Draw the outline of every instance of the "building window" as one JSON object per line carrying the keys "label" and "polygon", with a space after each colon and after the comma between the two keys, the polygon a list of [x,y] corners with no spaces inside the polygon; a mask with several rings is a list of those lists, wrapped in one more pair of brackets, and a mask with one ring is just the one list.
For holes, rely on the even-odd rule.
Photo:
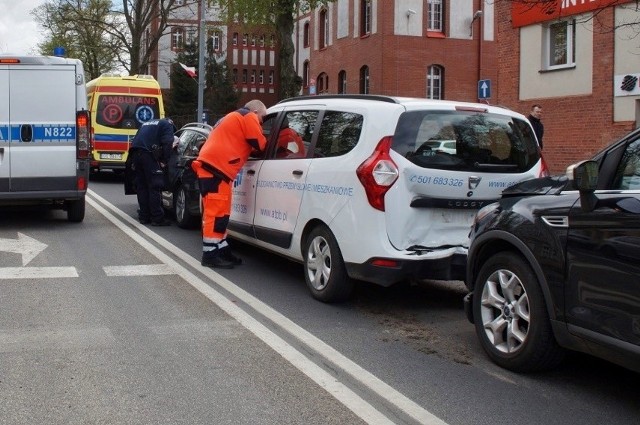
{"label": "building window", "polygon": [[545,44],[546,56],[544,67],[547,69],[555,69],[575,65],[575,20],[566,21],[554,22],[545,27],[545,36],[546,40]]}
{"label": "building window", "polygon": [[270,71],[269,72],[269,85],[273,85],[274,83],[274,71],[272,70]]}
{"label": "building window", "polygon": [[265,47],[265,35],[260,35],[259,40],[259,46],[261,47]]}
{"label": "building window", "polygon": [[221,50],[221,35],[220,31],[215,30],[209,32],[209,36],[211,41],[212,49],[212,50],[217,52]]}
{"label": "building window", "polygon": [[259,73],[259,84],[264,84],[264,70],[260,70]]}
{"label": "building window", "polygon": [[346,71],[343,70],[339,72],[338,77],[338,93],[341,94],[346,94],[347,92],[347,88]]}
{"label": "building window", "polygon": [[245,33],[244,32],[242,40],[242,44],[243,46],[247,46],[248,44],[248,35],[249,34]]}
{"label": "building window", "polygon": [[250,79],[251,84],[255,84],[256,82],[256,70],[252,70],[251,73],[251,81]]}
{"label": "building window", "polygon": [[232,40],[233,46],[237,46],[238,44],[238,34],[236,31],[234,34],[233,32],[233,36]]}
{"label": "building window", "polygon": [[183,48],[184,42],[185,32],[184,28],[180,27],[173,27],[171,31],[171,49],[174,50],[179,50]]}
{"label": "building window", "polygon": [[247,83],[248,76],[248,72],[247,69],[243,69],[242,74],[242,83],[245,84]]}
{"label": "building window", "polygon": [[309,61],[305,61],[303,65],[303,76],[302,74],[303,81],[303,85],[304,87],[308,87],[309,83]]}
{"label": "building window", "polygon": [[427,31],[439,32],[443,32],[443,5],[442,0],[428,0],[427,3]]}
{"label": "building window", "polygon": [[372,10],[371,0],[361,0],[360,17],[361,18],[360,25],[360,35],[363,36],[371,34]]}
{"label": "building window", "polygon": [[273,48],[274,48],[276,43],[275,42],[275,37],[276,36],[272,35],[270,37],[270,47]]}
{"label": "building window", "polygon": [[309,47],[310,37],[310,25],[308,21],[304,23],[303,32],[303,47],[307,48]]}
{"label": "building window", "polygon": [[255,34],[252,34],[251,39],[251,46],[255,47],[256,46],[256,42],[257,38]]}
{"label": "building window", "polygon": [[329,88],[329,81],[328,76],[327,74],[323,72],[317,78],[317,91],[319,94],[322,93],[327,93]]}
{"label": "building window", "polygon": [[233,83],[236,84],[238,83],[238,69],[234,68],[233,71]]}
{"label": "building window", "polygon": [[366,65],[360,68],[360,93],[363,94],[369,94],[370,90],[370,85],[369,80],[370,78],[368,65],[367,67]]}
{"label": "building window", "polygon": [[327,12],[326,8],[320,11],[319,20],[319,44],[320,42],[319,48],[322,49],[328,47],[329,27],[329,21]]}
{"label": "building window", "polygon": [[427,78],[427,92],[426,97],[430,99],[443,99],[443,78],[444,70],[442,66],[436,65],[432,65],[428,67]]}
{"label": "building window", "polygon": [[197,33],[197,28],[193,27],[188,27],[186,30],[186,44],[196,44],[198,34]]}

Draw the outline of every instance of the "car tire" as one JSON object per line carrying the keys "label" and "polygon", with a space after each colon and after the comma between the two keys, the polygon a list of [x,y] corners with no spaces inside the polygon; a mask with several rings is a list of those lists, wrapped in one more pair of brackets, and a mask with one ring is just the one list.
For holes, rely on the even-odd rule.
{"label": "car tire", "polygon": [[511,252],[501,252],[488,259],[482,267],[475,282],[473,301],[473,312],[476,332],[483,348],[493,362],[504,368],[517,372],[531,372],[552,369],[562,361],[564,351],[557,343],[553,334],[541,287],[532,269],[521,256]]}
{"label": "car tire", "polygon": [[354,288],[354,283],[347,273],[343,258],[336,240],[329,229],[324,226],[318,226],[312,230],[306,238],[303,249],[305,281],[314,298],[323,302],[340,302],[349,298]]}
{"label": "car tire", "polygon": [[70,201],[66,201],[67,219],[71,222],[82,222],[85,216],[86,203],[85,202],[85,198],[84,195],[81,199]]}
{"label": "car tire", "polygon": [[181,228],[193,228],[197,223],[197,217],[192,216],[188,210],[187,199],[187,193],[186,189],[184,185],[179,185],[173,194],[173,201],[174,213],[177,225]]}

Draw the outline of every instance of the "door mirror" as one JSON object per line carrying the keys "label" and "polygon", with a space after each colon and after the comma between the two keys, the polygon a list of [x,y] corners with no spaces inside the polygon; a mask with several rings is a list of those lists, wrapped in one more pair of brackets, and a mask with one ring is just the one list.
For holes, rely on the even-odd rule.
{"label": "door mirror", "polygon": [[587,161],[583,161],[572,165],[567,168],[566,174],[568,179],[573,182],[573,187],[581,192],[594,192],[597,188],[599,168],[597,162],[589,160]]}

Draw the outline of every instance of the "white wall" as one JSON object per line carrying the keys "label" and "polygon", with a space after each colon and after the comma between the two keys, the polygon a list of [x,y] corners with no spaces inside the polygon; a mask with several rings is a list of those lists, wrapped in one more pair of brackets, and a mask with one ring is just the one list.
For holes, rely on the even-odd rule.
{"label": "white wall", "polygon": [[543,54],[544,37],[543,24],[530,25],[520,29],[520,100],[543,98],[550,98],[577,95],[587,95],[592,93],[593,69],[593,32],[591,19],[585,19],[585,15],[576,15],[576,26],[575,67],[548,71],[543,70],[544,59]]}
{"label": "white wall", "polygon": [[[637,33],[637,26],[627,26],[615,30],[614,65],[614,76],[622,77],[627,74],[640,74],[640,39]],[[615,96],[613,104],[614,108],[614,121],[635,121],[638,114],[637,107],[640,95],[635,94],[628,96]],[[616,7],[615,14],[615,20],[616,24],[637,22],[638,18],[638,13],[636,9],[636,5],[632,3],[628,5]],[[614,93],[618,87],[614,87]],[[636,89],[633,93],[637,93]]]}

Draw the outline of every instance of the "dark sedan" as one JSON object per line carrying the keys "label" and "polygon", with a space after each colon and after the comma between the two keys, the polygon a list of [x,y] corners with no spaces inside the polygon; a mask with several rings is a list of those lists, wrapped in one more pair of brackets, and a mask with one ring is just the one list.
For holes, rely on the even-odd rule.
{"label": "dark sedan", "polygon": [[566,176],[541,178],[524,182],[504,191],[501,201],[479,210],[472,228],[466,284],[470,291],[465,300],[465,308],[484,350],[495,363],[510,370],[524,372],[548,369],[559,365],[567,348],[587,353],[640,372],[640,231],[640,130],[636,130],[597,154],[593,159],[568,167]]}
{"label": "dark sedan", "polygon": [[191,169],[190,164],[197,156],[200,148],[205,142],[211,130],[210,125],[199,123],[189,123],[178,130],[175,135],[179,138],[179,142],[174,151],[167,168],[165,190],[162,195],[163,208],[174,213],[178,227],[187,228],[198,226],[200,219],[200,195],[196,175]]}

